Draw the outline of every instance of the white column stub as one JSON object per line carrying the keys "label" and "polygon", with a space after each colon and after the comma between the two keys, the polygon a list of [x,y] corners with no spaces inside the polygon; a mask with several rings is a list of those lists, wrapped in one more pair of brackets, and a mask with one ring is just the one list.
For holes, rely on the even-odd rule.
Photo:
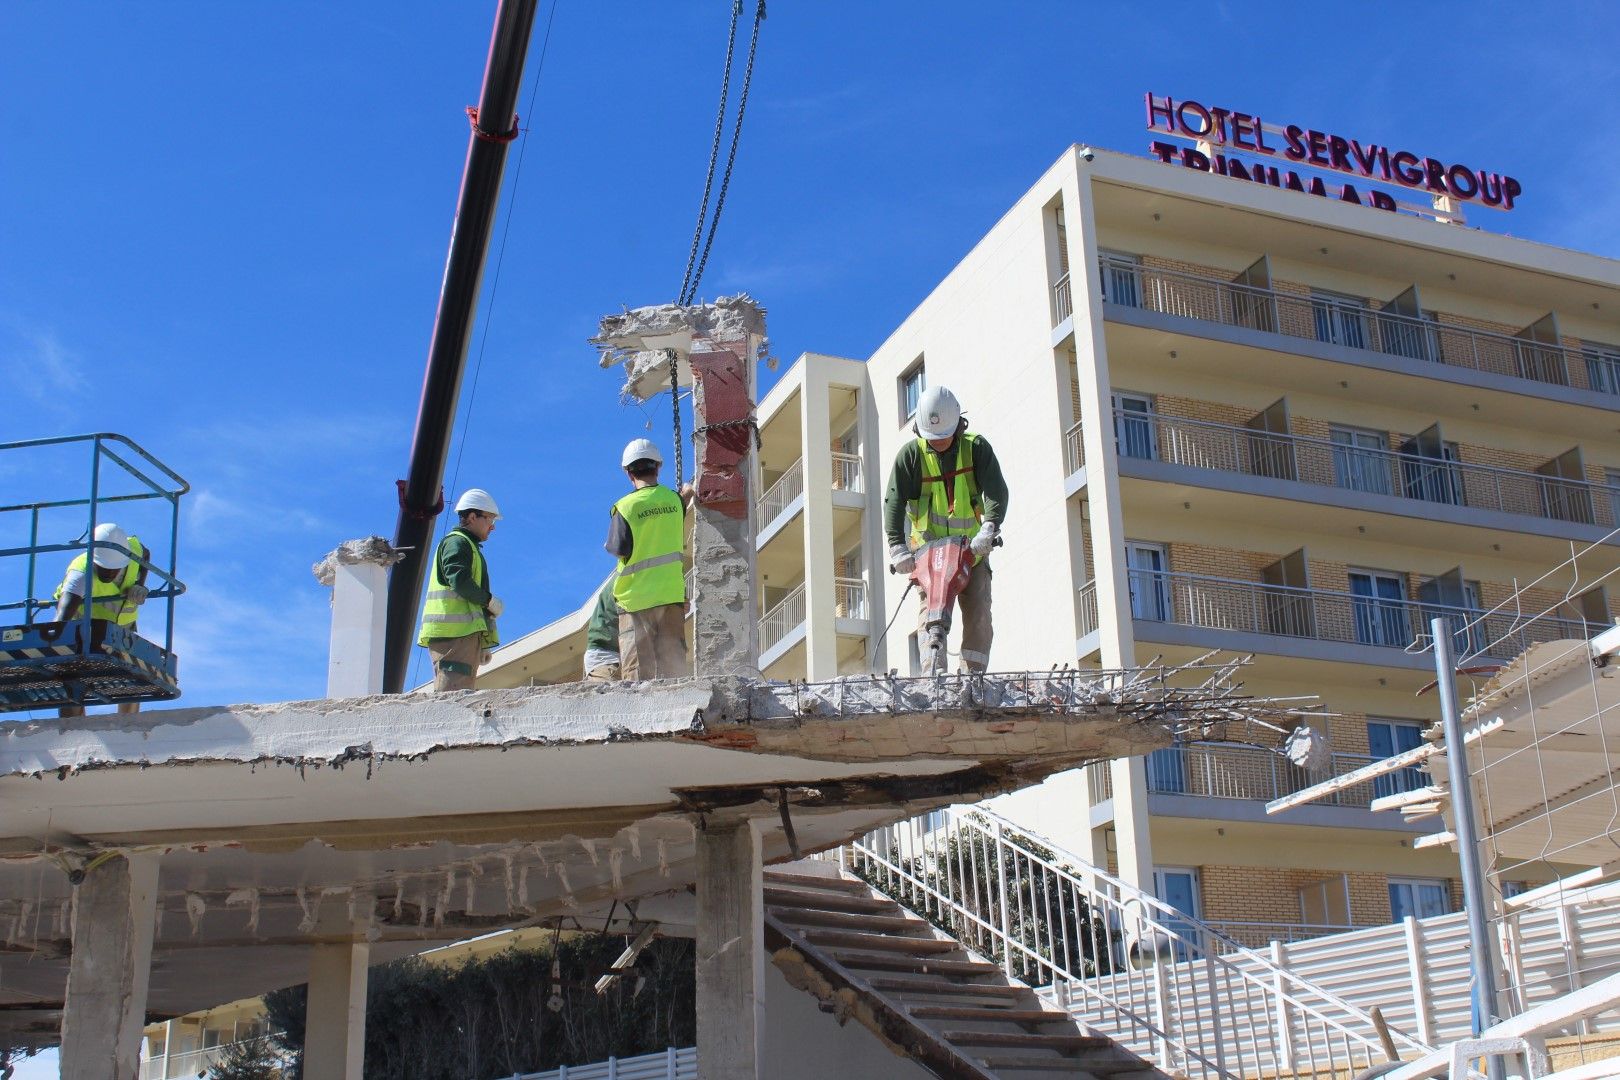
{"label": "white column stub", "polygon": [[72,948],[61,1036],[60,1076],[65,1080],[138,1080],[140,1041],[146,1018],[146,1003],[157,898],[158,856],[152,852],[127,856],[115,856],[87,871],[84,880],[75,887],[71,927]]}
{"label": "white column stub", "polygon": [[757,1080],[761,1077],[762,1043],[765,1025],[762,858],[759,834],[750,822],[710,822],[700,825],[696,833],[697,911],[696,940],[696,1001],[699,1080]]}

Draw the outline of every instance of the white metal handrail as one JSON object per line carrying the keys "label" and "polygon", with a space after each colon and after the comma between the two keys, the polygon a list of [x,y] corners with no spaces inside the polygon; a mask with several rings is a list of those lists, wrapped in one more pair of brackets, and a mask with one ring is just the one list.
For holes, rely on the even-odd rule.
{"label": "white metal handrail", "polygon": [[857,620],[869,618],[866,597],[866,584],[862,578],[835,578],[835,613],[837,617]]}
{"label": "white metal handrail", "polygon": [[1085,466],[1085,459],[1082,438],[1083,422],[1077,422],[1065,431],[1065,452],[1066,474],[1073,474]]}
{"label": "white metal handrail", "polygon": [[[1198,921],[988,810],[951,810],[874,832],[844,849],[845,865],[877,888],[942,927],[980,955],[997,958],[1008,974],[1044,988],[1088,1029],[1114,1037],[1161,1064],[1199,1078],[1234,1078],[1259,1072],[1280,1075],[1363,1068],[1384,1060],[1382,1045],[1370,1015],[1239,945],[1210,925]],[[1400,1032],[1391,1033],[1405,1052],[1428,1052],[1428,1047]],[[1269,1026],[1246,1022],[1259,1015],[1276,1018]],[[1166,977],[1171,965],[1181,977]]]}
{"label": "white metal handrail", "polygon": [[[1270,801],[1352,772],[1379,759],[1369,754],[1333,752],[1325,769],[1304,769],[1274,750],[1242,743],[1192,742],[1152,752],[1146,760],[1146,781],[1149,792],[1205,798]],[[1416,769],[1404,769],[1399,772],[1335,792],[1319,801],[1333,805],[1369,808],[1374,798],[1414,789],[1427,783],[1427,777]],[[1087,767],[1107,769],[1107,763]]]}
{"label": "white metal handrail", "polygon": [[1053,287],[1055,322],[1059,324],[1072,315],[1072,301],[1070,276],[1069,272],[1064,272],[1055,283]]}
{"label": "white metal handrail", "polygon": [[860,455],[834,451],[832,455],[833,474],[832,479],[834,489],[858,493],[863,490],[861,474],[861,460]]}
{"label": "white metal handrail", "polygon": [[797,498],[804,493],[803,462],[802,458],[788,468],[764,493],[758,501],[758,527],[762,529],[773,521]]}
{"label": "white metal handrail", "polygon": [[1444,365],[1457,366],[1544,383],[1573,386],[1572,373],[1579,370],[1587,388],[1612,394],[1619,389],[1593,370],[1606,358],[1593,350],[1576,350],[1526,337],[1473,329],[1465,326],[1376,307],[1381,301],[1358,298],[1352,301],[1281,291],[1208,276],[1143,266],[1134,260],[1104,255],[1099,260],[1107,302],[1205,321],[1232,325]]}
{"label": "white metal handrail", "polygon": [[1121,458],[1143,458],[1175,464],[1304,483],[1444,505],[1466,506],[1540,518],[1591,524],[1612,524],[1615,520],[1609,489],[1602,485],[1522,470],[1482,465],[1399,451],[1346,445],[1323,439],[1165,415],[1114,409],[1115,427]]}
{"label": "white metal handrail", "polygon": [[761,646],[767,649],[786,636],[796,627],[806,620],[805,588],[802,583],[791,591],[762,617],[760,626]]}
{"label": "white metal handrail", "polygon": [[509,1080],[697,1080],[697,1051],[695,1047],[672,1048],[665,1051],[625,1058],[610,1057],[607,1061],[574,1066],[562,1066],[555,1070],[516,1074]]}

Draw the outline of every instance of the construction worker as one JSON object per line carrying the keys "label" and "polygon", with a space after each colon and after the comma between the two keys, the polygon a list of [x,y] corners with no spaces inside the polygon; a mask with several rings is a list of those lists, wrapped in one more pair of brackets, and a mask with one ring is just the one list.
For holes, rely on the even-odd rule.
{"label": "construction worker", "polygon": [[[102,523],[95,527],[93,535],[97,544],[90,559],[83,553],[72,560],[54,595],[57,605],[55,620],[69,623],[80,615],[89,575],[86,568],[94,566],[91,609],[91,620],[103,620],[135,630],[138,610],[147,597],[148,566],[131,559],[126,550],[140,560],[147,560],[147,551],[141,541],[114,523]],[[62,717],[84,716],[82,706],[64,706],[58,711]],[[139,702],[123,702],[116,707],[119,713],[127,714],[139,712]],[[101,544],[117,545],[104,548]]]}
{"label": "construction worker", "polygon": [[[892,571],[908,576],[915,567],[914,550],[926,543],[949,536],[971,536],[969,547],[977,560],[968,583],[957,599],[962,615],[961,660],[966,671],[981,672],[987,668],[993,634],[991,611],[991,571],[987,560],[1006,514],[1008,491],[999,463],[987,440],[969,432],[956,396],[943,385],[925,390],[918,403],[913,429],[919,438],[903,445],[896,457],[885,494],[884,522]],[[920,611],[926,617],[928,599],[923,595]]]}
{"label": "construction worker", "polygon": [[460,520],[439,545],[433,563],[418,643],[427,648],[434,661],[434,692],[473,689],[479,665],[489,663],[490,651],[499,643],[497,620],[504,607],[500,599],[491,594],[487,564],[480,548],[493,531],[500,514],[497,504],[485,489],[472,488],[463,493],[454,506]]}
{"label": "construction worker", "polygon": [[613,504],[605,549],[619,560],[612,596],[620,608],[619,627],[621,678],[632,681],[690,675],[685,635],[684,510],[692,495],[689,485],[676,492],[657,482],[662,456],[649,439],[632,439],[620,458],[633,490]]}
{"label": "construction worker", "polygon": [[609,581],[600,591],[587,627],[586,650],[583,660],[584,675],[587,681],[617,681],[621,674],[619,631],[620,609],[613,595],[613,581]]}

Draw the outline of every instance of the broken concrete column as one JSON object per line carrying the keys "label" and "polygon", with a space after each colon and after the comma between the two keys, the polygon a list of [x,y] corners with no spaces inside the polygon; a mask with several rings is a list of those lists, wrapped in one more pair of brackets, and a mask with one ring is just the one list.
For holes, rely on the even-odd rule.
{"label": "broken concrete column", "polygon": [[[324,904],[314,931],[324,942],[314,946],[310,960],[303,1072],[303,1080],[362,1080],[363,1069],[370,945],[365,935],[374,906],[369,897],[356,896],[350,904]],[[350,941],[329,941],[348,936]]]}
{"label": "broken concrete column", "polygon": [[594,342],[602,352],[603,367],[622,362],[626,368],[625,396],[644,401],[670,388],[670,364],[674,363],[677,383],[693,387],[696,512],[692,556],[694,576],[694,672],[699,676],[758,675],[757,562],[752,463],[755,446],[755,365],[765,344],[764,310],[745,294],[695,306],[663,305],[643,308],[604,318]]}
{"label": "broken concrete column", "polygon": [[382,693],[389,568],[404,557],[383,538],[376,535],[365,539],[346,541],[312,567],[318,582],[333,589],[327,696],[331,699],[366,696]]}
{"label": "broken concrete column", "polygon": [[697,917],[695,926],[697,1041],[700,1080],[759,1080],[764,1026],[765,958],[763,935],[763,884],[760,834],[748,820],[719,822],[712,819],[700,824],[695,835]]}
{"label": "broken concrete column", "polygon": [[71,922],[72,949],[61,1034],[60,1076],[65,1080],[135,1080],[139,1075],[140,1042],[146,1018],[146,1002],[157,898],[158,855],[146,854],[112,857],[88,870],[75,888]]}

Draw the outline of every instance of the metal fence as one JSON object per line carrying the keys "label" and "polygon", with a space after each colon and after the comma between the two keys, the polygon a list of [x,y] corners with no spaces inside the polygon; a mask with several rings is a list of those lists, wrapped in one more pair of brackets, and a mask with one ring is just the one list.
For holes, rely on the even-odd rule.
{"label": "metal fence", "polygon": [[858,493],[863,490],[861,471],[861,459],[859,455],[840,452],[832,452],[832,481],[834,490],[840,490]]}
{"label": "metal fence", "polygon": [[509,1080],[697,1080],[697,1051],[695,1047],[671,1048],[663,1052],[627,1058],[610,1058],[605,1062],[574,1066],[564,1066],[554,1070],[513,1075]]}
{"label": "metal fence", "polygon": [[1608,358],[1602,354],[1506,334],[1473,329],[1433,318],[1394,313],[1374,306],[1381,302],[1362,298],[1302,294],[1257,287],[1218,278],[1142,266],[1136,261],[1105,255],[1099,259],[1106,301],[1198,320],[1248,328],[1448,366],[1455,366],[1534,381],[1613,393],[1620,391],[1613,377],[1606,377]]}
{"label": "metal fence", "polygon": [[[1326,768],[1312,770],[1301,768],[1274,751],[1245,744],[1198,742],[1161,749],[1146,755],[1146,788],[1153,793],[1211,798],[1269,802],[1338,776],[1345,775],[1381,759],[1369,754],[1333,752]],[[1322,805],[1369,808],[1374,799],[1416,789],[1430,782],[1427,775],[1414,767],[1342,789],[1317,801]],[[1089,793],[1093,804],[1112,798],[1112,782],[1109,763],[1103,762],[1086,766]]]}
{"label": "metal fence", "polygon": [[785,637],[795,628],[806,620],[806,599],[804,586],[802,582],[762,616],[760,627],[761,649],[768,649]]}
{"label": "metal fence", "polygon": [[1444,616],[1457,628],[1455,646],[1460,659],[1476,657],[1510,660],[1531,644],[1546,641],[1588,638],[1608,627],[1584,620],[1550,616],[1522,617],[1508,611],[1490,611],[1383,596],[1276,585],[1178,572],[1133,570],[1128,573],[1133,618],[1230,631],[1403,649],[1427,639],[1430,619]]}
{"label": "metal fence", "polygon": [[[1247,950],[1223,934],[986,810],[952,810],[876,831],[843,850],[844,865],[880,890],[941,927],[978,954],[993,960],[1073,1014],[1086,1030],[1110,1036],[1168,1069],[1196,1078],[1231,1078],[1257,1074],[1298,1077],[1365,1068],[1385,1058],[1371,1015]],[[1392,1034],[1404,1052],[1425,1051],[1424,1045],[1397,1030]]]}
{"label": "metal fence", "polygon": [[[1349,445],[1331,440],[1260,431],[1245,427],[1116,409],[1113,416],[1120,457],[1159,460],[1174,464],[1305,483],[1438,504],[1462,506],[1585,524],[1615,525],[1611,490],[1605,486],[1533,472],[1466,463],[1415,453]],[[1070,430],[1073,446],[1079,446],[1079,425]],[[1070,472],[1078,468],[1071,449]]]}
{"label": "metal fence", "polygon": [[[212,1067],[220,1062],[226,1053],[240,1047],[265,1044],[266,1037],[259,1037],[153,1057],[140,1061],[139,1080],[180,1080],[204,1076]],[[286,1062],[277,1051],[272,1050],[282,1068],[286,1068]]]}
{"label": "metal fence", "polygon": [[801,458],[788,468],[763,494],[757,502],[758,526],[762,530],[778,517],[804,490],[803,461]]}

